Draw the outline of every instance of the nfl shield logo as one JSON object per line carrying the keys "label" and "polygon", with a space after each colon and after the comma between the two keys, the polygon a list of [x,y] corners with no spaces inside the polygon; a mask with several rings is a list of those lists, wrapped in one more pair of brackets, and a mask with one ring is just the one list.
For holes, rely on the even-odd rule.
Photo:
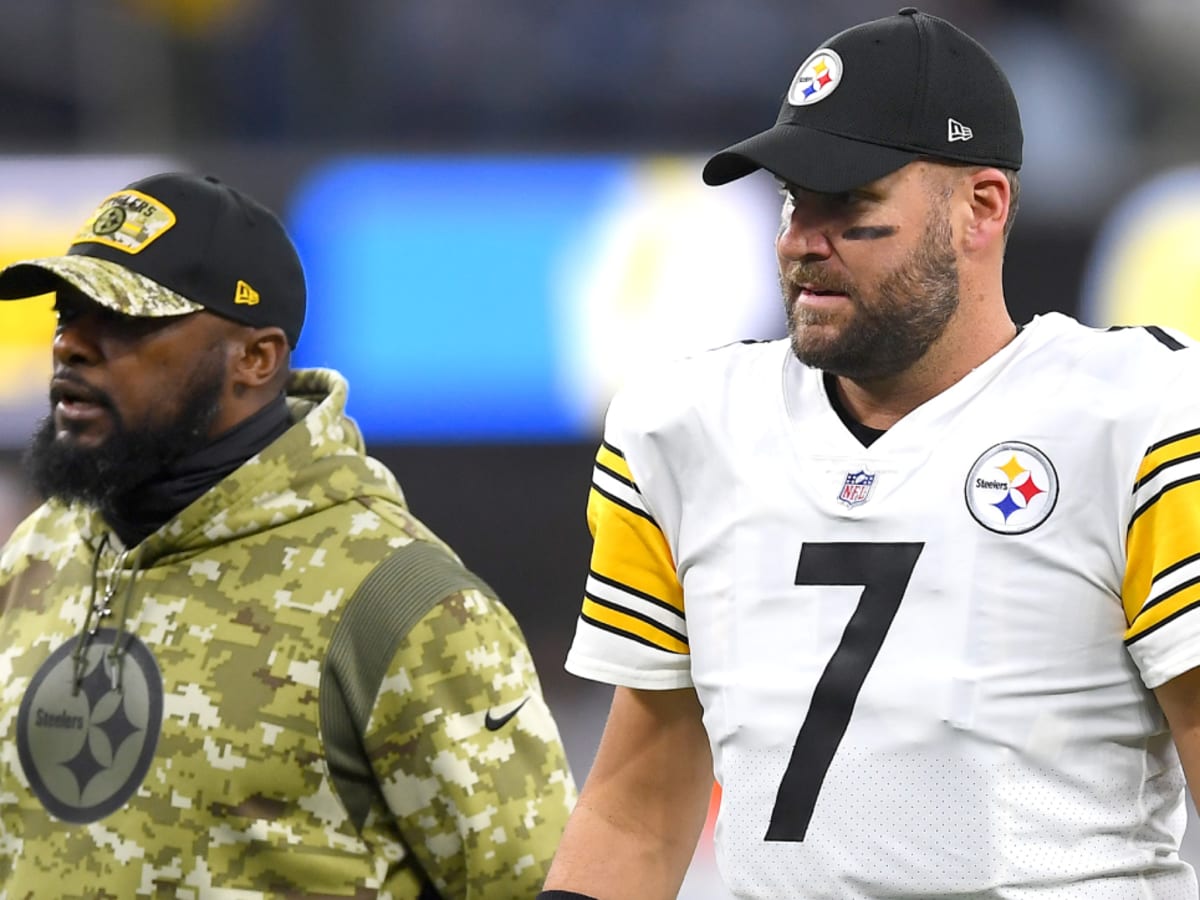
{"label": "nfl shield logo", "polygon": [[849,507],[853,507],[866,502],[869,498],[876,475],[860,469],[860,471],[847,474],[838,499]]}

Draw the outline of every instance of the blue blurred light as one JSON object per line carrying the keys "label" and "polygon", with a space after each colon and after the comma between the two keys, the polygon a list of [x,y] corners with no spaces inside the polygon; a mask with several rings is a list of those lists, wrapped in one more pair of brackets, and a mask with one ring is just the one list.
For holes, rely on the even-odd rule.
{"label": "blue blurred light", "polygon": [[570,244],[578,245],[592,217],[631,163],[619,158],[363,158],[342,158],[319,168],[297,187],[287,220],[305,265],[309,288],[309,313],[295,359],[296,366],[331,366],[350,379],[349,411],[370,440],[400,442],[563,440],[591,437],[559,378],[561,348],[553,329],[552,290]]}

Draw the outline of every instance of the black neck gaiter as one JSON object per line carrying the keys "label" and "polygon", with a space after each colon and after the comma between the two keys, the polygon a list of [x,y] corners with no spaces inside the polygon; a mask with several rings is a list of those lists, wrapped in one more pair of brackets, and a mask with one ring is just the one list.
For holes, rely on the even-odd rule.
{"label": "black neck gaiter", "polygon": [[280,437],[292,424],[285,397],[282,392],[276,399],[195,453],[177,461],[152,480],[114,502],[111,508],[103,511],[104,518],[128,548],[135,546],[250,458]]}

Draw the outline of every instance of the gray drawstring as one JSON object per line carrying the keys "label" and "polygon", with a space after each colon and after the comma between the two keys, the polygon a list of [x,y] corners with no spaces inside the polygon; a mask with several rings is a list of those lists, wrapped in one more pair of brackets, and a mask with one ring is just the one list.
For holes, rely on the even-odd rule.
{"label": "gray drawstring", "polygon": [[[132,637],[131,633],[127,634],[124,629],[127,621],[130,607],[140,569],[141,545],[135,550],[135,556],[115,625],[115,634],[112,645],[108,654],[113,690],[121,690],[125,652]],[[129,551],[125,552],[118,561],[118,567],[123,563]],[[111,614],[111,609],[106,608],[101,615]]]}
{"label": "gray drawstring", "polygon": [[[109,618],[114,612],[113,601],[117,593],[120,575],[131,552],[128,548],[120,552],[110,570],[102,596],[97,599],[100,558],[110,542],[107,532],[102,538],[93,558],[89,601],[84,620],[73,651],[74,677],[73,694],[78,695],[87,667],[87,651],[105,619]],[[133,569],[131,573],[119,607],[116,629],[117,634],[108,653],[109,666],[113,690],[120,690],[124,652],[132,635],[124,635],[124,629],[139,570],[141,551],[140,545],[136,552]]]}

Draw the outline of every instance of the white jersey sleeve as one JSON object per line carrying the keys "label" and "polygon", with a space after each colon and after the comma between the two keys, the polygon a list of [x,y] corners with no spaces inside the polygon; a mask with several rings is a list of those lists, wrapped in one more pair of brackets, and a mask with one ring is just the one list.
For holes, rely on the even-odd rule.
{"label": "white jersey sleeve", "polygon": [[1121,594],[1129,626],[1124,639],[1147,687],[1154,688],[1200,664],[1200,390],[1200,349],[1184,336],[1156,328],[1147,329],[1144,340],[1157,339],[1165,351],[1174,351],[1155,395],[1147,398],[1160,410],[1135,476],[1126,542],[1126,565]]}
{"label": "white jersey sleeve", "polygon": [[668,534],[679,526],[679,492],[654,437],[670,417],[671,404],[660,402],[673,391],[660,385],[632,385],[615,396],[607,412],[604,437],[596,457],[586,516],[594,541],[582,610],[565,668],[576,675],[636,688],[669,689],[691,686],[690,657],[683,592]]}

